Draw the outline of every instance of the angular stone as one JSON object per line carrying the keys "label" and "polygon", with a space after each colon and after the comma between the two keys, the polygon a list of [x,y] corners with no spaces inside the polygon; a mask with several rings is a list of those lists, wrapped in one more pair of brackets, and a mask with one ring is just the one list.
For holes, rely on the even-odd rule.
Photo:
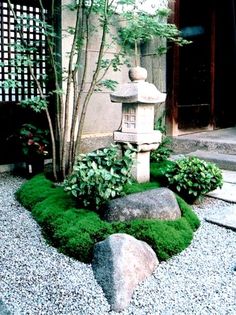
{"label": "angular stone", "polygon": [[94,255],[92,263],[93,272],[98,283],[102,288],[112,310],[119,312],[126,308],[130,302],[134,291],[137,285],[146,278],[151,275],[158,264],[158,260],[155,253],[149,245],[142,241],[140,241],[127,234],[119,233],[110,236],[105,240],[96,244],[94,248]]}
{"label": "angular stone", "polygon": [[166,188],[158,188],[150,190],[144,192],[131,194],[124,197],[114,199],[108,202],[104,207],[104,219],[110,222],[113,221],[123,221],[135,219],[153,219],[170,220],[174,220],[181,217],[181,211],[178,204],[174,193],[170,189]]}

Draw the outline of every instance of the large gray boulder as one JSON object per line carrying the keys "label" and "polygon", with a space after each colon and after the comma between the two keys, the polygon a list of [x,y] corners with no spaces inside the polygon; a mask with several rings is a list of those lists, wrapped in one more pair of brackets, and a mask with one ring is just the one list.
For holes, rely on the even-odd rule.
{"label": "large gray boulder", "polygon": [[124,197],[114,199],[109,201],[104,207],[104,219],[110,222],[113,221],[123,221],[135,219],[153,219],[170,220],[174,220],[181,217],[181,211],[179,207],[174,193],[170,189],[166,188],[158,188],[150,190],[144,192],[131,194]]}
{"label": "large gray boulder", "polygon": [[94,255],[92,263],[93,272],[97,281],[101,286],[112,310],[119,312],[127,307],[132,297],[133,292],[137,285],[147,277],[150,276],[158,264],[158,260],[155,253],[147,243],[138,240],[128,234],[118,233],[110,236],[105,240],[96,244],[94,248]]}

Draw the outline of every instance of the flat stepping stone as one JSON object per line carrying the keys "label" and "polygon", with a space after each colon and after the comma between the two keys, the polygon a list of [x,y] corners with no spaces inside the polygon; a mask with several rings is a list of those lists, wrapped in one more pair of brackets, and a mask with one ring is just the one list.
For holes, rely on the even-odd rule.
{"label": "flat stepping stone", "polygon": [[217,189],[210,192],[205,195],[212,197],[226,201],[227,201],[231,202],[236,203],[236,184],[232,183],[224,182],[223,187],[221,188],[217,188]]}
{"label": "flat stepping stone", "polygon": [[235,231],[236,231],[236,205],[233,205],[233,206],[225,208],[223,208],[220,214],[208,216],[205,217],[205,220],[210,223],[216,224],[223,227],[231,229]]}
{"label": "flat stepping stone", "polygon": [[236,171],[224,170],[222,170],[222,174],[223,176],[224,182],[232,183],[236,184]]}

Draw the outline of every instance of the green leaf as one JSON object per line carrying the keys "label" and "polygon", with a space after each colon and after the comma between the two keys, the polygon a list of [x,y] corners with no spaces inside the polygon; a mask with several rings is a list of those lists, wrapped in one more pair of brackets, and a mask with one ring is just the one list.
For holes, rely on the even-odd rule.
{"label": "green leaf", "polygon": [[122,194],[125,185],[129,180],[129,176],[132,165],[132,159],[131,157],[128,165],[124,162],[125,156],[117,159],[119,147],[112,145],[109,147],[92,152],[85,155],[79,155],[75,166],[73,172],[69,178],[64,184],[65,190],[71,190],[75,189],[77,192],[77,198],[79,197],[85,206],[92,204],[97,210],[107,199],[115,197]]}

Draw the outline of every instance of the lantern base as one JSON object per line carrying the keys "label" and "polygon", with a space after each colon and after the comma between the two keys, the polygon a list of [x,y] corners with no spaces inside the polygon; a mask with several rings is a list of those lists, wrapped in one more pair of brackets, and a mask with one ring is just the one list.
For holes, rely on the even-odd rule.
{"label": "lantern base", "polygon": [[149,182],[150,180],[150,152],[140,152],[136,153],[136,159],[133,166],[132,170],[132,174],[133,176],[137,181],[139,183]]}

